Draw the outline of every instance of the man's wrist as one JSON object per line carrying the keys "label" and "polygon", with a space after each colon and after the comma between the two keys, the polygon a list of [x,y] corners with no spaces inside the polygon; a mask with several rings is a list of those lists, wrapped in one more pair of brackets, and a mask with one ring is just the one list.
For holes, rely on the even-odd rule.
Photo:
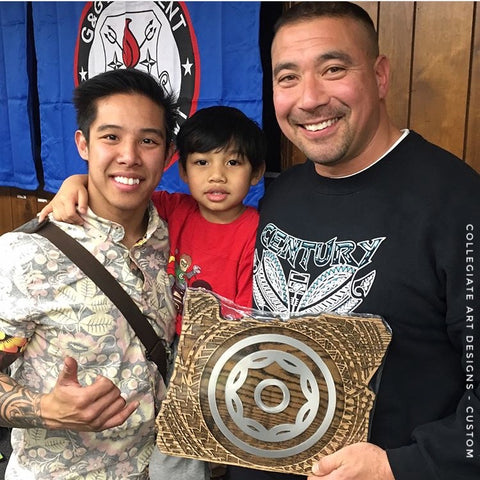
{"label": "man's wrist", "polygon": [[35,393],[20,385],[10,377],[4,375],[0,384],[0,418],[3,426],[18,428],[26,428],[45,427],[45,423],[41,415],[41,394]]}

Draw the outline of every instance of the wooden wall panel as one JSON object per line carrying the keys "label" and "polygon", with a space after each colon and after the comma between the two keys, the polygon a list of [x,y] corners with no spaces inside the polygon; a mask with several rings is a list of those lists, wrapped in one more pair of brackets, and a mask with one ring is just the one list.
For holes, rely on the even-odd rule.
{"label": "wooden wall panel", "polygon": [[417,2],[412,77],[411,113],[410,126],[434,143],[439,144],[461,158],[464,154],[464,146],[469,78],[470,51],[472,36],[473,2]]}
{"label": "wooden wall panel", "polygon": [[11,189],[7,187],[1,187],[0,190],[0,234],[2,234],[13,229],[13,225],[11,203]]}
{"label": "wooden wall panel", "polygon": [[472,64],[469,91],[468,115],[467,122],[467,132],[465,157],[465,161],[480,173],[480,11],[479,4],[475,3],[475,15],[474,38],[472,52]]}
{"label": "wooden wall panel", "polygon": [[387,107],[392,120],[398,128],[406,128],[409,124],[409,103],[411,72],[412,52],[411,47],[413,39],[414,2],[381,2],[379,9],[379,22],[377,27],[379,42],[380,53],[385,54],[389,59],[391,67],[391,76],[390,87],[387,99]]}
{"label": "wooden wall panel", "polygon": [[15,228],[35,217],[37,213],[37,198],[34,192],[28,192],[15,189],[11,189],[12,191],[11,201],[12,215],[12,220],[14,228]]}
{"label": "wooden wall panel", "polygon": [[16,228],[26,222],[35,217],[38,212],[43,208],[49,199],[53,198],[53,194],[48,192],[34,191],[26,191],[14,188],[0,187],[0,235]]}

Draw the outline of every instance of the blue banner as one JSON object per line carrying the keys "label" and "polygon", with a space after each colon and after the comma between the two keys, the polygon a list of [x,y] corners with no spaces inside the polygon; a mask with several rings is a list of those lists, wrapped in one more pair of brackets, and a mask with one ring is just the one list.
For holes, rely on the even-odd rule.
{"label": "blue banner", "polygon": [[0,155],[0,185],[16,187],[24,189],[35,190],[38,186],[34,157],[34,145],[32,141],[31,126],[31,116],[29,88],[29,65],[27,38],[27,4],[23,2],[0,2],[0,9]]}
{"label": "blue banner", "polygon": [[[41,150],[46,190],[55,192],[66,177],[72,174],[86,171],[86,165],[79,157],[73,140],[76,123],[71,98],[74,87],[80,82],[103,71],[120,68],[133,67],[153,74],[166,90],[175,92],[178,98],[180,123],[198,109],[213,105],[230,105],[238,108],[260,125],[262,117],[262,72],[259,45],[259,28],[260,2],[127,2],[115,1],[111,2],[32,2],[35,43],[38,66],[38,87],[40,107]],[[160,187],[171,192],[178,191],[187,192],[188,188],[179,177],[175,157],[166,168]],[[246,203],[256,206],[263,193],[263,183],[251,189]]]}
{"label": "blue banner", "polygon": [[37,58],[37,74],[41,140],[41,157],[44,171],[45,191],[56,192],[65,178],[75,173],[86,173],[86,163],[79,157],[74,140],[74,133],[77,128],[72,100],[72,94],[75,86],[73,63],[79,20],[86,4],[82,2],[32,2],[33,22],[36,54]]}

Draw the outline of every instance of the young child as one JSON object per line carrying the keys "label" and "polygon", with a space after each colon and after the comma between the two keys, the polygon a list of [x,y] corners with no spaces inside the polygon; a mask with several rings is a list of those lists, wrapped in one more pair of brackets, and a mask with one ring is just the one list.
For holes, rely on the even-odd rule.
{"label": "young child", "polygon": [[[258,224],[258,213],[254,208],[243,205],[243,201],[251,185],[255,185],[262,177],[265,167],[265,144],[263,133],[255,123],[238,110],[230,107],[210,107],[197,112],[183,124],[177,137],[177,145],[181,178],[188,184],[192,196],[178,193],[171,194],[161,191],[153,193],[153,200],[160,216],[168,222],[171,245],[171,260],[169,272],[174,279],[173,295],[180,300],[176,304],[181,308],[181,299],[187,286],[201,286],[231,300],[240,305],[251,306],[253,257],[256,232]],[[177,322],[177,334],[182,326]]]}
{"label": "young child", "polygon": [[[265,168],[266,143],[262,130],[250,119],[237,109],[223,106],[216,106],[199,110],[182,125],[176,140],[179,157],[179,171],[182,179],[188,184],[191,195],[161,191],[154,192],[152,198],[160,216],[168,223],[170,242],[170,261],[169,270],[172,280],[172,288],[179,314],[177,318],[177,333],[181,332],[181,308],[183,294],[187,286],[201,286],[246,307],[251,307],[253,258],[258,216],[256,209],[244,205],[243,201],[251,185],[257,184],[263,175]],[[75,175],[66,180],[50,204],[41,211],[41,219],[53,210],[55,218],[76,223],[82,220],[75,211],[86,212],[87,199],[84,187],[85,176]],[[205,468],[202,462],[165,456],[155,449],[150,466],[151,480],[173,477],[185,480],[206,478],[200,470]],[[132,179],[122,177],[111,180],[128,184]]]}

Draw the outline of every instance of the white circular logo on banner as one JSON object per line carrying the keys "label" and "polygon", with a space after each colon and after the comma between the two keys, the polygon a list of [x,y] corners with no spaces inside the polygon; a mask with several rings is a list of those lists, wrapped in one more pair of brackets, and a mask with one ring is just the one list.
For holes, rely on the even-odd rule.
{"label": "white circular logo on banner", "polygon": [[182,122],[195,111],[199,93],[200,63],[196,39],[187,8],[183,2],[95,2],[86,4],[80,22],[74,61],[75,86],[91,77],[107,71],[125,68],[134,68],[148,73],[155,77],[168,94],[173,94],[178,105],[179,121],[176,132]]}

